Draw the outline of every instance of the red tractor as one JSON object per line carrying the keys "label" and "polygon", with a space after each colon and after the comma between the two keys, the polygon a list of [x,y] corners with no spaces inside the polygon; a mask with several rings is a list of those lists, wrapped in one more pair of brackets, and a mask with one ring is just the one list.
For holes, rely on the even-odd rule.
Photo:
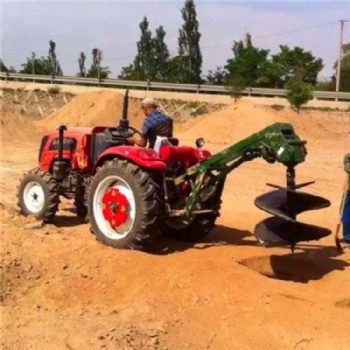
{"label": "red tractor", "polygon": [[[126,139],[139,131],[129,126],[127,118],[128,91],[124,99],[123,116],[118,127],[99,126],[91,128],[67,128],[63,125],[43,136],[38,155],[39,165],[23,176],[18,191],[19,206],[22,214],[31,215],[46,222],[53,220],[60,204],[60,196],[74,200],[77,215],[90,218],[91,230],[99,241],[116,248],[137,247],[142,246],[142,241],[150,236],[159,228],[167,235],[192,240],[200,239],[209,231],[218,215],[217,211],[209,212],[185,223],[178,217],[179,211],[171,210],[173,215],[166,217],[163,213],[171,207],[180,208],[184,207],[184,200],[191,190],[187,181],[177,187],[169,182],[168,178],[174,178],[186,169],[208,158],[211,154],[207,151],[196,148],[178,145],[178,140],[159,138],[155,146],[157,150],[128,145]],[[200,138],[197,143],[198,147],[202,145]]]}
{"label": "red tractor", "polygon": [[255,237],[264,245],[294,245],[300,241],[318,239],[330,234],[330,230],[296,221],[296,215],[306,210],[317,209],[329,206],[330,202],[320,197],[295,191],[306,184],[294,185],[294,166],[304,161],[306,154],[305,141],[301,141],[290,124],[276,123],[214,155],[202,148],[204,142],[202,138],[196,139],[196,147],[180,146],[178,140],[158,137],[154,149],[128,145],[127,139],[138,131],[130,126],[127,119],[128,97],[127,91],[124,98],[123,114],[118,127],[67,128],[63,125],[43,136],[38,155],[39,166],[26,173],[21,180],[18,192],[19,205],[22,215],[33,215],[47,223],[54,218],[58,210],[61,196],[74,201],[77,214],[89,218],[91,232],[104,244],[117,248],[141,248],[146,240],[159,231],[168,237],[194,242],[198,241],[207,235],[213,227],[219,214],[222,193],[227,175],[233,170],[245,162],[260,157],[270,163],[279,162],[287,166],[287,188],[281,188],[257,198],[255,202],[257,207],[277,216],[266,220],[256,226]]}

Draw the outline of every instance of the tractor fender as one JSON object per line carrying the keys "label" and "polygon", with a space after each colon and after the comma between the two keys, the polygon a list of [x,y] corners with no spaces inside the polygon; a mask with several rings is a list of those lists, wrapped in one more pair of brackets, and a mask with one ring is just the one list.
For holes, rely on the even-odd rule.
{"label": "tractor fender", "polygon": [[132,146],[117,146],[109,148],[102,153],[98,158],[93,168],[93,173],[95,173],[98,166],[99,166],[107,160],[110,160],[114,158],[125,159],[130,161],[141,167],[147,168],[158,169],[164,169],[166,166],[164,162],[160,159],[158,154],[152,149]]}

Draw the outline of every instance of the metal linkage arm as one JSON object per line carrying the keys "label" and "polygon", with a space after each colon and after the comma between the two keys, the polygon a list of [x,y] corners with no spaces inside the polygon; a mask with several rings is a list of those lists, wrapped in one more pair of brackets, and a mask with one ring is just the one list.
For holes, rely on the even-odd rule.
{"label": "metal linkage arm", "polygon": [[[284,123],[275,123],[260,131],[212,156],[204,161],[187,169],[185,173],[175,179],[176,186],[187,180],[189,177],[196,176],[193,189],[186,201],[185,211],[188,216],[196,202],[201,190],[207,186],[205,180],[208,175],[211,179],[210,184],[220,181],[224,181],[227,174],[245,162],[261,157],[270,163],[279,162],[287,166],[294,166],[304,161],[307,152],[305,146],[306,141],[302,141],[296,134],[292,125]],[[213,172],[217,173],[215,176]]]}

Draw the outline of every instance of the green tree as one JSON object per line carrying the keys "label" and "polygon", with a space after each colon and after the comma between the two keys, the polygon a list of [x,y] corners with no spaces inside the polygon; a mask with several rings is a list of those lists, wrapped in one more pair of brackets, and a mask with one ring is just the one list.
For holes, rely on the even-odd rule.
{"label": "green tree", "polygon": [[[345,91],[350,92],[350,42],[345,44],[344,44],[342,48],[343,49],[343,53],[341,61],[341,68],[339,90],[341,91]],[[337,75],[337,60],[334,65],[335,72],[335,76]],[[334,83],[334,87],[335,89],[335,85]],[[335,81],[335,77],[334,78]]]}
{"label": "green tree", "polygon": [[27,58],[25,63],[21,64],[22,70],[21,68],[20,73],[28,74],[45,75],[50,75],[51,73],[51,63],[48,59],[48,58],[41,56],[40,58],[36,56],[36,52],[32,52],[32,56],[28,58]]}
{"label": "green tree", "polygon": [[122,67],[121,72],[118,76],[119,79],[126,80],[131,80],[138,81],[143,80],[143,78],[141,72],[136,70],[133,64],[130,64],[127,66]]}
{"label": "green tree", "polygon": [[177,83],[179,82],[179,78],[181,63],[181,57],[179,56],[175,56],[170,58],[169,57],[168,66],[168,71],[166,79],[167,82],[173,83]]}
{"label": "green tree", "polygon": [[281,44],[279,53],[275,55],[272,55],[272,61],[268,71],[269,81],[272,83],[271,87],[282,88],[293,80],[297,71],[303,71],[302,81],[310,84],[314,86],[316,85],[319,72],[323,69],[324,66],[321,58],[314,57],[311,52],[307,52],[298,46],[291,49],[287,46]]}
{"label": "green tree", "polygon": [[[119,76],[120,79],[131,80],[154,80],[156,73],[154,53],[154,39],[152,39],[152,34],[149,28],[149,23],[146,17],[144,17],[139,26],[141,31],[140,39],[137,43],[137,54],[134,59],[134,62],[122,68],[121,74]],[[161,44],[160,40],[157,43]]]}
{"label": "green tree", "polygon": [[317,91],[334,91],[335,89],[335,82],[333,78],[331,80],[325,81],[321,81],[316,84],[315,89]]}
{"label": "green tree", "polygon": [[268,62],[268,58],[269,51],[267,50],[259,49],[253,46],[249,35],[248,33],[244,44],[242,40],[234,42],[232,49],[233,53],[233,58],[228,60],[225,67],[227,73],[227,77],[230,79],[238,80],[242,82],[247,86],[267,86],[271,83],[266,74],[269,67]]}
{"label": "green tree", "polygon": [[98,78],[98,73],[100,68],[100,80],[107,79],[110,72],[109,67],[102,67],[101,64],[102,59],[101,55],[101,51],[97,48],[92,49],[92,63],[86,75],[86,77],[94,78]]}
{"label": "green tree", "polygon": [[167,46],[164,40],[166,33],[161,25],[160,27],[156,29],[156,34],[153,40],[153,58],[154,62],[153,65],[154,69],[152,74],[155,81],[163,82],[167,79],[167,75],[169,70],[169,51]]}
{"label": "green tree", "polygon": [[299,114],[300,107],[305,104],[310,100],[313,98],[313,85],[305,82],[300,79],[294,79],[296,80],[291,80],[287,85],[286,83],[287,93],[287,99],[292,107],[296,109]]}
{"label": "green tree", "polygon": [[81,77],[85,77],[86,75],[86,70],[85,66],[86,56],[84,52],[81,52],[78,60],[79,68],[79,73],[78,71],[77,76]]}
{"label": "green tree", "polygon": [[14,67],[12,66],[9,67],[9,68],[5,65],[4,61],[0,58],[0,71],[3,72],[15,73],[16,71]]}
{"label": "green tree", "polygon": [[64,74],[63,73],[56,55],[56,43],[50,39],[49,44],[48,60],[50,67],[50,73],[53,77],[56,76],[61,76]]}
{"label": "green tree", "polygon": [[184,83],[201,83],[202,81],[201,77],[202,63],[202,56],[199,43],[200,41],[201,35],[199,31],[199,25],[197,19],[196,7],[193,0],[186,0],[184,6],[181,11],[184,23],[179,31],[178,46],[178,54],[181,59],[179,61],[180,66],[178,70],[179,72],[179,82]]}
{"label": "green tree", "polygon": [[145,16],[140,24],[141,35],[140,39],[137,43],[138,52],[135,58],[134,63],[135,70],[140,72],[142,80],[153,80],[155,74],[154,59],[154,42],[152,38],[152,34],[149,28],[149,22]]}
{"label": "green tree", "polygon": [[21,68],[20,73],[30,74],[45,75],[58,76],[62,76],[63,72],[57,59],[56,52],[56,43],[50,39],[49,44],[49,49],[47,57],[42,56],[39,58],[34,51],[29,59],[27,57],[27,61],[21,65],[22,69]]}
{"label": "green tree", "polygon": [[242,92],[245,90],[246,86],[246,80],[242,77],[238,75],[232,77],[228,76],[224,79],[224,83],[225,89],[229,92],[231,96],[235,101],[241,97],[242,96]]}
{"label": "green tree", "polygon": [[225,73],[224,69],[220,66],[218,66],[215,71],[210,70],[209,69],[208,74],[206,77],[206,82],[210,84],[217,85],[222,85],[224,82],[225,77]]}

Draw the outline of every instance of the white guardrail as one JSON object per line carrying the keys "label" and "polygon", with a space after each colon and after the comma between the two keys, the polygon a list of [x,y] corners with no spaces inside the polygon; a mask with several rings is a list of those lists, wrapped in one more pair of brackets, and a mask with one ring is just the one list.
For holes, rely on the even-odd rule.
{"label": "white guardrail", "polygon": [[[43,83],[73,85],[84,84],[96,86],[109,86],[135,88],[142,88],[148,90],[160,90],[183,91],[201,93],[219,93],[230,94],[226,87],[219,85],[201,84],[187,84],[165,83],[142,81],[136,81],[113,79],[106,79],[99,81],[95,78],[85,78],[73,76],[58,76],[54,77],[43,75],[36,75],[0,72],[0,80],[10,81]],[[251,96],[264,96],[285,97],[287,90],[283,89],[261,88],[247,88],[241,93]],[[350,92],[315,91],[314,92],[314,98],[319,100],[323,99],[332,100],[345,100],[350,101]]]}

